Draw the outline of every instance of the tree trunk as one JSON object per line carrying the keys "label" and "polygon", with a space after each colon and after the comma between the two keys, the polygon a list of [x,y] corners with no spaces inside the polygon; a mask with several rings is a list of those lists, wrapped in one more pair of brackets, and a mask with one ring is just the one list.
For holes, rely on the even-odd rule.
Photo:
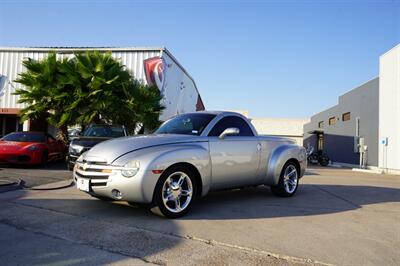
{"label": "tree trunk", "polygon": [[68,136],[68,129],[67,125],[62,125],[60,128],[61,135],[60,133],[59,139],[65,142],[66,143],[70,142],[69,141]]}

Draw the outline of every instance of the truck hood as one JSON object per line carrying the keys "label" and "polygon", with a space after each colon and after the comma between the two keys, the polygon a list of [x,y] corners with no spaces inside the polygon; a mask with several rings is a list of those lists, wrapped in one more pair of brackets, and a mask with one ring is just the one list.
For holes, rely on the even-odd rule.
{"label": "truck hood", "polygon": [[130,152],[145,148],[150,147],[169,144],[174,144],[192,142],[201,142],[206,140],[199,136],[184,135],[176,134],[153,134],[151,135],[145,135],[129,137],[125,137],[114,139],[108,140],[98,144],[88,151],[85,156],[85,160],[88,161],[98,162],[110,164],[118,158],[123,155]]}

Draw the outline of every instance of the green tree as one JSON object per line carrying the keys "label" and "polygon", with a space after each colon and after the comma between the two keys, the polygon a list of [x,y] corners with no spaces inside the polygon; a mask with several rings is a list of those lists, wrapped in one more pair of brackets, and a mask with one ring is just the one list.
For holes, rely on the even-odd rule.
{"label": "green tree", "polygon": [[65,136],[67,129],[67,123],[59,124],[56,121],[56,116],[65,112],[67,106],[62,103],[66,100],[61,97],[71,92],[71,88],[60,86],[60,80],[61,76],[60,69],[60,65],[67,63],[68,60],[58,61],[55,53],[50,53],[48,57],[41,61],[37,61],[29,58],[23,62],[23,64],[27,70],[19,76],[19,78],[15,81],[23,85],[25,87],[16,89],[15,94],[20,96],[19,103],[24,103],[27,107],[22,109],[20,113],[21,120],[33,119],[34,120],[46,118],[55,125],[61,128]]}
{"label": "green tree", "polygon": [[136,80],[125,68],[120,62],[111,57],[111,53],[102,53],[96,51],[75,54],[71,59],[57,60],[56,54],[52,53],[42,61],[28,59],[23,63],[27,70],[15,81],[25,86],[14,93],[20,96],[19,102],[28,106],[21,111],[22,119],[37,119],[45,112],[48,117],[48,122],[66,131],[67,126],[79,124],[85,126],[91,123],[118,123],[126,126],[131,133],[139,123],[151,130],[159,125],[159,116],[163,109],[160,103],[162,97],[158,89],[153,86],[148,86]]}
{"label": "green tree", "polygon": [[75,76],[75,78],[67,78],[67,81],[75,80],[71,83],[76,88],[75,95],[75,100],[70,106],[70,112],[75,111],[80,114],[77,119],[77,123],[85,125],[94,122],[111,122],[125,125],[130,132],[134,130],[138,124],[144,124],[147,128],[152,129],[159,124],[159,116],[163,109],[160,103],[162,97],[157,87],[153,86],[148,86],[134,79],[133,77],[120,62],[111,57],[111,53],[100,53],[97,51],[76,54],[71,61],[75,69],[70,69],[65,73],[69,72],[66,76]]}

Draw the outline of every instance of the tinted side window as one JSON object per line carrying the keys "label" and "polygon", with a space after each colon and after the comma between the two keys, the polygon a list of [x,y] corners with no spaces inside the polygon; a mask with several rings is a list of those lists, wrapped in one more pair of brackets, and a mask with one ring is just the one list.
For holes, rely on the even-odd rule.
{"label": "tinted side window", "polygon": [[254,136],[253,132],[249,126],[242,118],[234,116],[229,116],[223,118],[215,125],[211,131],[210,130],[209,136],[219,136],[225,129],[235,127],[233,128],[237,128],[241,131],[240,132],[237,136]]}

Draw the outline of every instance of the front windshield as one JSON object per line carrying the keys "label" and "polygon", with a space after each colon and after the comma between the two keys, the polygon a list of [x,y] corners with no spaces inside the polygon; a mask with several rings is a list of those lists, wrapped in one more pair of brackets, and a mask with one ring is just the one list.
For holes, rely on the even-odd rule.
{"label": "front windshield", "polygon": [[40,142],[44,143],[45,141],[45,135],[43,134],[37,133],[15,132],[17,133],[12,133],[5,136],[0,140],[6,141],[23,142]]}
{"label": "front windshield", "polygon": [[86,129],[84,132],[83,136],[94,137],[101,137],[116,138],[125,136],[123,127],[119,126],[114,126],[101,125],[97,126],[92,126]]}
{"label": "front windshield", "polygon": [[162,124],[159,129],[154,133],[158,134],[175,134],[196,135],[200,135],[209,123],[216,115],[211,114],[201,113],[192,113],[190,114],[186,114],[180,115],[169,120]]}

